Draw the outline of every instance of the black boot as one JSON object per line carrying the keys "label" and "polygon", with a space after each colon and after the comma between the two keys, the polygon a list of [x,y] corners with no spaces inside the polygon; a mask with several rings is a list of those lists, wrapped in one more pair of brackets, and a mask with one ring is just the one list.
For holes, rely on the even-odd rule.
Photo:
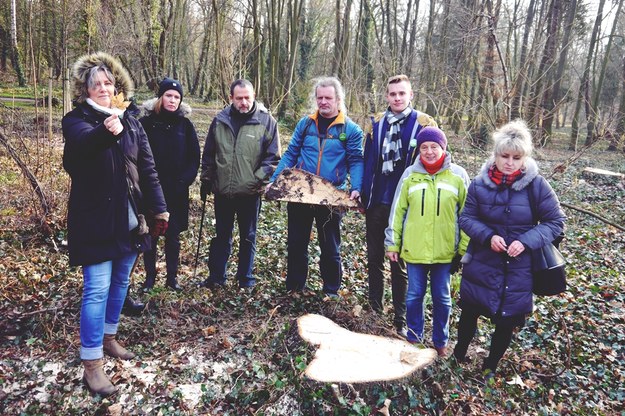
{"label": "black boot", "polygon": [[146,276],[146,279],[143,285],[143,292],[148,292],[154,287],[155,283],[155,277],[153,276]]}
{"label": "black boot", "polygon": [[121,312],[125,315],[130,316],[136,316],[140,315],[145,308],[145,304],[140,301],[136,301],[128,294],[125,299],[123,307]]}
{"label": "black boot", "polygon": [[177,283],[177,279],[176,276],[167,276],[166,284],[166,288],[167,287],[177,292],[180,292],[184,289]]}

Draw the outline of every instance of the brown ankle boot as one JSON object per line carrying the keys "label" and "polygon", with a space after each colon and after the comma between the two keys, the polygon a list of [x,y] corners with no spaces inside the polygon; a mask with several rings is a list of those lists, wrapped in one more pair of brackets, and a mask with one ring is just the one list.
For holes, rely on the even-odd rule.
{"label": "brown ankle boot", "polygon": [[94,360],[84,360],[82,361],[84,368],[83,380],[91,392],[95,394],[98,394],[103,397],[106,397],[116,392],[117,388],[112,384],[104,372],[102,367],[103,365],[103,360],[102,358]]}
{"label": "brown ankle boot", "polygon": [[119,344],[115,338],[115,334],[104,334],[103,345],[103,349],[105,353],[112,357],[119,358],[125,360],[129,360],[135,357],[135,354],[129,351]]}

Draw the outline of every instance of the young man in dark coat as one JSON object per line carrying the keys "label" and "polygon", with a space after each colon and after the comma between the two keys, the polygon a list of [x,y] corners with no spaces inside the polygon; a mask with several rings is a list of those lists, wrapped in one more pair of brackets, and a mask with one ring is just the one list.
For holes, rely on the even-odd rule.
{"label": "young man in dark coat", "polygon": [[[362,199],[366,215],[366,230],[369,284],[369,303],[375,311],[383,311],[385,246],[384,247],[385,231],[388,225],[390,210],[398,183],[405,169],[411,165],[419,152],[416,148],[416,137],[423,126],[436,126],[434,120],[426,114],[412,109],[411,104],[413,93],[409,78],[405,75],[396,75],[388,79],[386,97],[389,107],[380,119],[373,123],[372,133],[367,136],[364,151],[364,171],[362,193]],[[390,262],[392,297],[394,312],[394,324],[398,334],[406,338],[406,296],[408,282],[405,263],[401,259],[396,262]]]}

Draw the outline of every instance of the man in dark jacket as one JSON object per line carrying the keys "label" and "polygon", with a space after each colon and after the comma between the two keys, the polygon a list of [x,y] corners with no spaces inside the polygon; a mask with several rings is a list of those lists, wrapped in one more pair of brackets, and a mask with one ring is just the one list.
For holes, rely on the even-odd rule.
{"label": "man in dark jacket", "polygon": [[210,125],[202,157],[201,188],[201,197],[204,202],[208,194],[213,193],[215,197],[214,202],[216,226],[216,235],[211,241],[209,255],[209,277],[200,284],[201,287],[213,288],[217,285],[224,286],[226,279],[226,264],[231,253],[234,219],[236,214],[240,236],[237,273],[236,277],[240,287],[253,287],[257,282],[252,274],[256,245],[256,232],[261,203],[260,195],[280,160],[280,144],[277,123],[262,104],[255,101],[255,93],[252,84],[248,80],[238,79],[230,85],[231,105],[220,112]]}
{"label": "man in dark jacket", "polygon": [[[413,95],[409,78],[405,75],[396,75],[388,79],[386,97],[389,107],[380,119],[373,122],[372,133],[367,135],[364,153],[365,162],[362,193],[362,199],[366,214],[366,232],[369,280],[369,303],[375,311],[383,311],[385,249],[384,244],[384,232],[388,224],[390,210],[397,185],[405,169],[411,165],[419,152],[416,148],[416,136],[424,125],[436,126],[434,120],[426,114],[412,109],[411,102]],[[407,277],[405,263],[401,260],[390,264],[392,293],[394,312],[394,324],[399,335],[406,336],[406,305]]]}

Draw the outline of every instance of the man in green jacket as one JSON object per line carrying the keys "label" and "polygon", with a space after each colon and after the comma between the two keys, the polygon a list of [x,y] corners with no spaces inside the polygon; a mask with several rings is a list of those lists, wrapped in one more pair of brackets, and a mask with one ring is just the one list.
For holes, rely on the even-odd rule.
{"label": "man in green jacket", "polygon": [[239,287],[252,287],[257,283],[252,273],[256,247],[256,232],[261,203],[260,195],[280,160],[280,144],[277,123],[262,104],[255,101],[255,93],[252,84],[248,80],[240,79],[233,82],[230,87],[230,95],[231,105],[220,112],[212,121],[205,143],[202,159],[201,184],[201,197],[204,202],[208,194],[213,193],[216,225],[216,235],[211,242],[209,252],[209,277],[200,284],[201,287],[213,288],[224,285],[226,281],[226,265],[232,249],[232,234],[236,215],[240,236],[237,275]]}

